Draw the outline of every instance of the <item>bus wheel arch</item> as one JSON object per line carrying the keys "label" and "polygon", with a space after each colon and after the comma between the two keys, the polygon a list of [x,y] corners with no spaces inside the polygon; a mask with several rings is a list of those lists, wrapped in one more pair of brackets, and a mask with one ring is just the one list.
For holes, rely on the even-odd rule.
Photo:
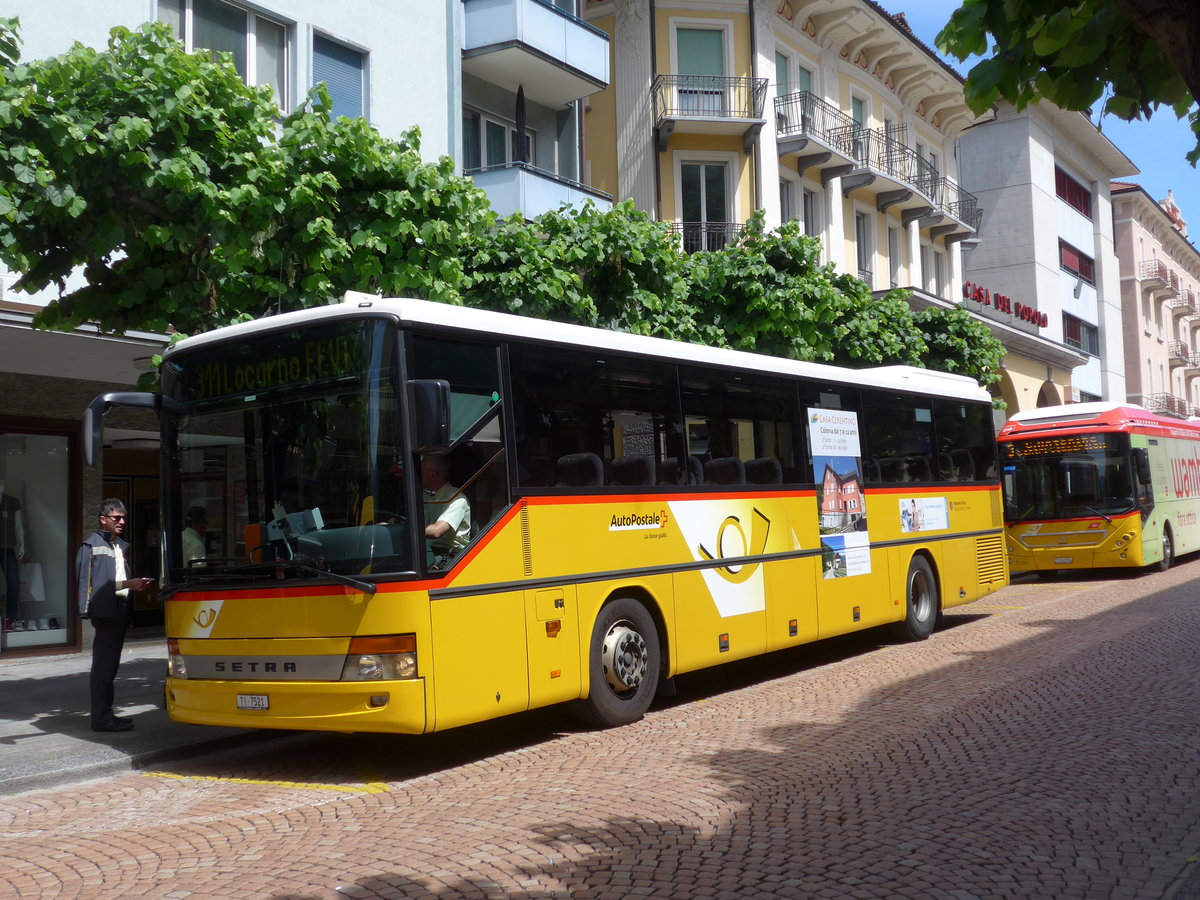
{"label": "bus wheel arch", "polygon": [[923,640],[929,637],[942,619],[941,591],[933,560],[925,552],[916,552],[910,559],[905,580],[905,617],[893,625],[893,631],[899,639],[910,642]]}
{"label": "bus wheel arch", "polygon": [[663,669],[662,623],[655,605],[635,591],[624,591],[609,597],[596,617],[589,643],[586,663],[589,675],[588,697],[572,702],[572,712],[587,724],[606,727],[631,723],[641,718],[653,701]]}

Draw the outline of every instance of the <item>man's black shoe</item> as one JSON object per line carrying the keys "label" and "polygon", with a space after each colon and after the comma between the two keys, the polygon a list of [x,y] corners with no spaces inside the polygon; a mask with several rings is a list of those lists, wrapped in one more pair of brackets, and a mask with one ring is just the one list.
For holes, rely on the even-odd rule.
{"label": "man's black shoe", "polygon": [[92,723],[92,730],[98,732],[123,732],[132,730],[135,727],[133,721],[127,718],[114,717],[98,723]]}

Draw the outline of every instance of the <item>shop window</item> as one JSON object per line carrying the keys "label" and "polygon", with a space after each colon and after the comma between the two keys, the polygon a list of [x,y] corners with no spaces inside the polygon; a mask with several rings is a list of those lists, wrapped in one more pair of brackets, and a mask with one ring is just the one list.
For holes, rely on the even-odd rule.
{"label": "shop window", "polygon": [[46,434],[0,431],[0,566],[0,588],[5,606],[1,650],[67,644],[76,596],[73,571],[66,561],[73,557],[75,536],[72,532],[71,501],[72,486],[71,440],[66,434]]}

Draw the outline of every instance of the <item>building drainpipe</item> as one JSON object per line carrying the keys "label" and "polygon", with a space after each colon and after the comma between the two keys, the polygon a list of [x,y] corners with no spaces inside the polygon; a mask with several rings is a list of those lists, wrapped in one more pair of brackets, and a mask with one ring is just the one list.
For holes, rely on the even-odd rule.
{"label": "building drainpipe", "polygon": [[[657,144],[654,133],[657,123],[653,120],[654,110],[652,105],[651,141],[654,163],[655,187],[655,209],[652,214],[655,221],[662,221],[661,153],[657,148]],[[651,88],[658,74],[657,55],[657,38],[656,5],[655,0],[649,0],[649,13],[651,68]],[[680,198],[675,198],[678,206]]]}
{"label": "building drainpipe", "polygon": [[[761,150],[761,132],[760,130],[751,149],[750,159],[754,174],[754,210],[760,209],[762,205],[762,187],[761,171],[758,161]],[[755,0],[748,0],[751,72],[751,88],[753,84],[753,79],[756,75],[757,50],[756,31]]]}

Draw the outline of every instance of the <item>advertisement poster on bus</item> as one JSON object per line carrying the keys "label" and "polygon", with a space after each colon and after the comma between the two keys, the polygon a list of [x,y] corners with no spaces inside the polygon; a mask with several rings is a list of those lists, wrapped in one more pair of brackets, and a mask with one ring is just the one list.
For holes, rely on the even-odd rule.
{"label": "advertisement poster on bus", "polygon": [[899,500],[899,508],[902,533],[943,530],[949,527],[946,497],[927,498],[904,498]]}
{"label": "advertisement poster on bus", "polygon": [[813,476],[817,485],[819,524],[823,555],[823,576],[828,579],[867,574],[871,571],[869,540],[862,487],[863,477],[858,417],[853,411],[809,408],[807,412],[810,445],[813,449]]}

